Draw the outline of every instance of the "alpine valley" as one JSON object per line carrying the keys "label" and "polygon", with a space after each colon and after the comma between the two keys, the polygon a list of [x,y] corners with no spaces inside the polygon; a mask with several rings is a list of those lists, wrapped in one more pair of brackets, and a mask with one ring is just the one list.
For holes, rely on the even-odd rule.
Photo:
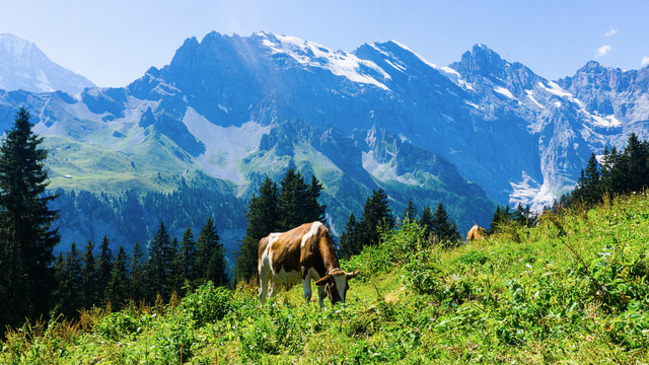
{"label": "alpine valley", "polygon": [[50,188],[60,193],[55,206],[61,211],[62,250],[72,242],[99,241],[106,233],[114,245],[131,245],[151,239],[161,219],[176,237],[189,225],[196,234],[209,215],[213,217],[231,259],[244,232],[246,204],[267,175],[278,182],[290,166],[298,169],[308,182],[313,174],[324,184],[322,200],[327,206],[328,221],[334,233],[340,234],[351,211],[360,217],[366,197],[380,187],[389,194],[394,212],[401,215],[410,197],[420,209],[442,203],[463,232],[474,222],[488,226],[497,204],[528,204],[537,211],[571,189],[592,152],[600,154],[605,146],[622,146],[633,131],[643,140],[649,137],[649,68],[628,71],[606,68],[591,60],[573,76],[551,82],[521,64],[508,62],[484,45],[477,45],[448,67],[437,67],[398,42],[363,44],[353,52],[337,51],[293,37],[260,32],[244,38],[211,32],[202,39],[188,38],[166,67],[149,69],[145,75],[122,88],[98,88],[82,77],[53,64],[33,44],[9,35],[0,36],[0,128],[3,132],[11,126],[16,109],[26,106],[49,152]]}

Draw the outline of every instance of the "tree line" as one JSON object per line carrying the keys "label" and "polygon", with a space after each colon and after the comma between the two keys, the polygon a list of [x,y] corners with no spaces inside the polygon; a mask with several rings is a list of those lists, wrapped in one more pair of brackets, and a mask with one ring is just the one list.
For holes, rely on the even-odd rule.
{"label": "tree line", "polygon": [[619,152],[616,147],[605,148],[601,157],[601,165],[594,152],[590,157],[585,167],[581,172],[576,186],[572,193],[561,198],[561,203],[567,205],[583,204],[587,207],[602,202],[605,194],[615,195],[626,194],[633,192],[641,192],[649,186],[649,142],[640,140],[636,134],[632,132],[623,151]]}
{"label": "tree line", "polygon": [[190,289],[211,281],[216,285],[229,286],[230,282],[227,272],[224,249],[212,219],[208,218],[196,241],[191,229],[187,227],[180,241],[176,238],[171,239],[163,222],[160,223],[158,230],[149,245],[149,249],[143,249],[137,242],[129,255],[121,245],[115,257],[112,252],[108,237],[103,237],[97,253],[93,242],[89,241],[81,253],[74,242],[67,253],[59,253],[54,262],[54,276],[58,285],[53,294],[53,303],[54,313],[62,313],[68,318],[75,318],[81,308],[102,307],[110,303],[114,307],[118,308],[131,302],[153,303],[159,298],[164,301],[168,301],[174,292],[181,297]]}

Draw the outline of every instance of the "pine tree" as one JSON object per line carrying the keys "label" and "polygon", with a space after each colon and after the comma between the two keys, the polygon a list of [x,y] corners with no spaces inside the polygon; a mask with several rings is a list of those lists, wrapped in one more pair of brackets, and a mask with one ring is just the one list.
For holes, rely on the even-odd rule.
{"label": "pine tree", "polygon": [[112,308],[118,308],[128,303],[131,296],[131,279],[128,270],[129,264],[128,262],[129,258],[125,251],[123,246],[120,246],[114,263],[110,281],[106,290],[106,301],[112,303]]}
{"label": "pine tree", "polygon": [[408,202],[408,204],[404,212],[403,216],[403,220],[404,222],[408,221],[412,222],[416,222],[417,218],[417,208],[412,199],[411,197]]}
{"label": "pine tree", "polygon": [[62,267],[58,275],[59,279],[59,284],[57,292],[57,302],[55,306],[55,311],[62,314],[70,319],[77,317],[78,311],[83,305],[83,283],[81,257],[75,243],[73,242],[70,249],[65,257]]}
{"label": "pine tree", "polygon": [[339,247],[339,257],[347,259],[354,255],[359,254],[362,248],[362,243],[359,236],[359,223],[353,213],[351,213],[346,224],[345,229],[340,238]]}
{"label": "pine tree", "polygon": [[171,244],[170,237],[163,222],[160,222],[158,230],[151,243],[149,251],[150,253],[147,263],[146,273],[147,279],[147,300],[153,302],[156,298],[157,294],[161,295],[163,299],[167,300],[171,296],[170,275],[170,268],[172,259],[169,254],[169,248]]}
{"label": "pine tree", "polygon": [[579,201],[589,205],[594,204],[601,200],[602,194],[602,184],[600,180],[599,164],[594,153],[592,153],[585,169],[581,171],[577,186],[572,193],[572,199],[575,201]]}
{"label": "pine tree", "polygon": [[247,222],[246,235],[240,244],[234,271],[235,281],[247,281],[255,275],[257,271],[258,251],[259,240],[270,233],[279,231],[279,193],[277,185],[268,176],[260,188],[258,196],[253,196],[249,203],[246,213]]}
{"label": "pine tree", "polygon": [[170,275],[170,284],[172,292],[176,292],[178,294],[182,294],[182,289],[184,285],[185,280],[183,264],[184,258],[183,251],[179,244],[177,239],[173,238],[170,246],[170,250],[169,254],[171,258]]}
{"label": "pine tree", "polygon": [[193,283],[198,274],[196,271],[196,243],[194,240],[192,230],[188,226],[184,233],[180,244],[181,256],[181,266],[183,270],[182,274],[184,279],[191,284]]}
{"label": "pine tree", "polygon": [[441,201],[438,205],[433,217],[432,226],[432,231],[439,240],[443,247],[455,247],[461,240],[456,224],[448,215]]}
{"label": "pine tree", "polygon": [[225,286],[229,285],[229,281],[227,274],[224,250],[223,246],[219,241],[219,237],[215,226],[212,219],[209,217],[199,236],[197,244],[197,251],[196,264],[200,273],[199,282],[204,283],[211,280],[215,286]]}
{"label": "pine tree", "polygon": [[94,252],[95,244],[89,240],[82,255],[82,277],[83,285],[82,289],[83,307],[88,309],[97,304],[98,294],[97,270]]}
{"label": "pine tree", "polygon": [[387,195],[383,189],[379,188],[378,190],[373,191],[372,196],[368,197],[364,206],[363,217],[360,226],[360,239],[363,246],[368,245],[378,245],[381,232],[385,230],[391,230],[394,226],[394,219],[389,207]]}
{"label": "pine tree", "polygon": [[144,263],[144,254],[139,243],[136,242],[133,249],[130,264],[129,271],[131,274],[131,295],[134,301],[140,301],[145,299],[147,284],[145,274],[146,276],[146,267]]}
{"label": "pine tree", "polygon": [[325,218],[326,205],[318,202],[323,186],[317,178],[313,174],[310,184],[308,188],[308,195],[306,198],[305,211],[305,215],[304,222],[310,222],[319,221],[326,225],[326,216]]}
{"label": "pine tree", "polygon": [[49,176],[43,164],[49,152],[39,147],[44,140],[33,133],[29,114],[26,109],[20,108],[16,115],[13,127],[8,131],[0,149],[0,270],[2,277],[0,285],[0,334],[4,331],[7,325],[16,326],[27,318],[34,319],[42,314],[46,314],[50,308],[55,279],[51,265],[54,259],[53,249],[61,240],[57,229],[52,229],[52,225],[58,216],[58,212],[47,209],[49,204],[56,196],[45,194]]}
{"label": "pine tree", "polygon": [[100,252],[99,259],[97,262],[97,296],[94,301],[96,303],[102,306],[106,304],[105,297],[105,291],[112,277],[113,265],[113,256],[110,247],[110,242],[106,235],[104,236],[100,245]]}
{"label": "pine tree", "polygon": [[422,214],[419,221],[419,225],[425,230],[427,238],[431,233],[432,231],[433,218],[433,214],[432,209],[430,206],[426,206],[422,212]]}
{"label": "pine tree", "polygon": [[620,179],[625,182],[624,192],[641,191],[649,184],[649,170],[647,165],[647,161],[649,157],[649,151],[647,151],[645,144],[641,143],[639,139],[635,133],[632,133],[627,142],[623,155],[624,171],[624,176]]}

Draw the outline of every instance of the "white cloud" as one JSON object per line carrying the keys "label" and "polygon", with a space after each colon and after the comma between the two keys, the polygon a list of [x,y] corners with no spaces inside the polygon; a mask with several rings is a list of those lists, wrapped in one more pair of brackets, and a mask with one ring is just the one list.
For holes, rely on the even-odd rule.
{"label": "white cloud", "polygon": [[648,65],[649,65],[649,56],[644,56],[642,59],[641,66],[644,67]]}
{"label": "white cloud", "polygon": [[612,51],[614,49],[609,45],[603,45],[597,49],[597,53],[596,57],[602,57]]}
{"label": "white cloud", "polygon": [[610,37],[618,33],[618,30],[614,28],[611,28],[604,33],[604,37]]}

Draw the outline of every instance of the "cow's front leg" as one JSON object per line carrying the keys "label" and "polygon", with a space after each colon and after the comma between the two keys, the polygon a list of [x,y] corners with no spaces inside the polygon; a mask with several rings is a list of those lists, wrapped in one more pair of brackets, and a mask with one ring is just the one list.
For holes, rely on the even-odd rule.
{"label": "cow's front leg", "polygon": [[311,280],[310,275],[307,274],[302,280],[303,287],[304,291],[305,304],[308,305],[312,295],[311,282]]}
{"label": "cow's front leg", "polygon": [[324,308],[324,302],[323,304],[324,299],[326,296],[326,292],[325,287],[321,286],[318,286],[318,290],[319,302],[320,308]]}

